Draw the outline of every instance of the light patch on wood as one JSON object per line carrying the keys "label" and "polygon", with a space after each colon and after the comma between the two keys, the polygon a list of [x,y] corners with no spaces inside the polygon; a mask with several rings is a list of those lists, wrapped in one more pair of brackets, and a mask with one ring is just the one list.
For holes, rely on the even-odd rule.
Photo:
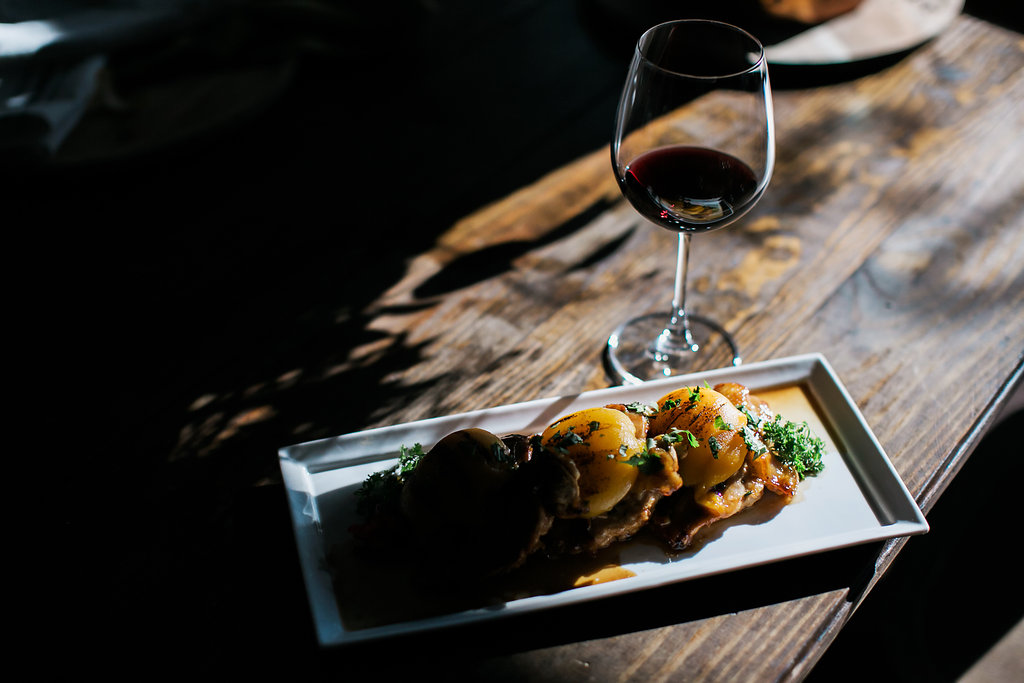
{"label": "light patch on wood", "polygon": [[954,96],[959,105],[968,106],[974,103],[977,98],[972,86],[966,86],[956,90]]}
{"label": "light patch on wood", "polygon": [[745,229],[749,232],[757,233],[774,231],[780,228],[780,221],[777,216],[769,215],[760,217],[746,224]]}
{"label": "light patch on wood", "polygon": [[826,153],[814,158],[808,170],[810,175],[828,178],[832,184],[838,186],[853,176],[855,167],[864,159],[869,157],[873,152],[873,148],[870,144],[848,140],[840,140],[828,148]]}
{"label": "light patch on wood", "polygon": [[[225,427],[219,432],[214,440],[216,442],[224,441],[233,437],[242,429],[251,425],[268,420],[276,414],[276,410],[271,406],[265,405],[244,410],[230,419]],[[200,455],[204,454],[201,450]]]}
{"label": "light patch on wood", "polygon": [[740,291],[755,298],[766,284],[776,282],[799,263],[801,252],[801,243],[798,237],[790,235],[768,235],[760,247],[747,252],[738,266],[723,274],[718,283],[718,290]]}
{"label": "light patch on wood", "polygon": [[954,136],[948,131],[942,128],[932,127],[927,127],[919,130],[912,136],[905,147],[894,149],[894,154],[898,156],[905,156],[909,158],[916,158],[932,148],[940,147],[944,142],[949,140]]}
{"label": "light patch on wood", "polygon": [[198,411],[213,403],[218,397],[214,394],[204,394],[194,400],[187,410],[192,411]]}
{"label": "light patch on wood", "polygon": [[218,447],[247,427],[273,418],[277,413],[273,406],[263,405],[242,410],[230,418],[223,411],[210,415],[199,424],[189,423],[180,430],[178,444],[168,461],[176,461],[193,454],[201,458],[215,453]]}

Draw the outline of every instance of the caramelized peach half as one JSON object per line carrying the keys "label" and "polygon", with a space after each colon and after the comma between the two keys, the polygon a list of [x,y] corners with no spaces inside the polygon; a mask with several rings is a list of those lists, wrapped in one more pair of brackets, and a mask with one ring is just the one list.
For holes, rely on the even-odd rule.
{"label": "caramelized peach half", "polygon": [[645,435],[638,435],[633,422],[623,412],[608,408],[593,408],[579,411],[566,416],[552,424],[540,435],[543,447],[563,453],[573,460],[580,472],[579,484],[581,499],[587,504],[587,512],[581,516],[592,517],[605,513],[613,507],[628,493],[638,476],[638,467],[625,462],[644,451]]}
{"label": "caramelized peach half", "polygon": [[747,448],[740,430],[747,424],[747,418],[723,395],[709,387],[681,387],[658,400],[658,413],[651,420],[649,434],[654,437],[671,433],[675,430],[687,431],[696,438],[698,445],[689,447],[684,456],[680,454],[679,469],[684,485],[694,487],[698,500],[711,488],[725,481],[739,470],[746,457]]}

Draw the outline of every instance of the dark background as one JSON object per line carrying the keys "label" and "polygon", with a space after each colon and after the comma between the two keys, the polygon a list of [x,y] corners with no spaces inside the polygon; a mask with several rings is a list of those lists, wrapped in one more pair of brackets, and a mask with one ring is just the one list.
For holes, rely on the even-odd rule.
{"label": "dark background", "polygon": [[[360,429],[374,411],[403,400],[382,381],[389,371],[416,363],[417,348],[394,350],[366,368],[336,376],[325,372],[377,335],[365,328],[365,307],[402,276],[406,259],[428,247],[453,221],[608,142],[617,99],[634,41],[644,28],[665,18],[703,16],[739,22],[770,43],[801,28],[763,16],[751,1],[617,3],[612,0],[397,0],[390,2],[240,2],[206,10],[182,27],[115,46],[109,56],[105,93],[54,157],[41,152],[32,125],[5,134],[2,160],[13,370],[31,380],[15,387],[36,482],[22,529],[48,547],[24,568],[55,600],[32,598],[25,630],[46,647],[34,666],[44,671],[151,671],[339,677],[387,671],[392,649],[323,654],[316,647],[277,467],[276,448],[297,441]],[[950,680],[1021,616],[1020,588],[1008,562],[963,566],[963,546],[989,547],[984,517],[1011,519],[970,502],[1011,438],[984,443],[930,516],[933,532],[909,544],[818,668],[826,681],[881,663],[907,680]],[[536,624],[529,634],[508,629],[403,645],[410,653],[494,653],[607,634],[598,627],[538,638]],[[772,71],[774,88],[797,88],[848,79],[885,68],[904,55],[869,63]],[[967,11],[1021,30],[1003,2],[968,2]],[[226,416],[255,411],[273,405],[272,415],[233,429]],[[743,602],[692,607],[690,617],[749,607]],[[962,619],[981,608],[986,616],[965,629]],[[656,626],[632,617],[620,629]]]}

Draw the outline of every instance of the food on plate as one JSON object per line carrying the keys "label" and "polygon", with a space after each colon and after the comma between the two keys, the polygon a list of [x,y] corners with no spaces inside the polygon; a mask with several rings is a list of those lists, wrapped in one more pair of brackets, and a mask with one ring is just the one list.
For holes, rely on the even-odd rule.
{"label": "food on plate", "polygon": [[695,437],[680,465],[680,473],[687,485],[693,488],[696,499],[705,499],[712,488],[722,483],[736,472],[747,456],[748,448],[743,436],[747,421],[745,416],[723,395],[715,390],[703,387],[685,387],[659,399],[657,415],[652,419],[650,430],[653,435],[662,435],[677,432],[687,433]]}
{"label": "food on plate", "polygon": [[579,411],[557,421],[547,428],[534,443],[541,453],[553,451],[569,457],[580,472],[580,513],[556,515],[548,533],[543,540],[543,547],[548,555],[563,555],[597,551],[633,536],[648,523],[657,501],[682,487],[676,450],[671,446],[648,438],[648,411],[639,406],[610,405],[601,408]]}
{"label": "food on plate", "polygon": [[[685,429],[696,435],[701,444],[690,450],[683,462],[681,473],[694,495],[675,497],[659,506],[651,530],[671,548],[679,550],[687,547],[712,523],[732,516],[758,502],[766,489],[788,501],[795,495],[801,475],[792,458],[780,452],[781,443],[774,433],[766,433],[765,427],[776,423],[766,403],[751,395],[746,387],[733,383],[719,384],[713,389],[694,387],[673,392],[659,401],[659,419],[652,425],[653,429]],[[820,439],[816,462],[820,464]]]}
{"label": "food on plate", "polygon": [[606,513],[624,498],[638,478],[638,469],[630,460],[639,456],[644,447],[642,441],[646,435],[637,430],[625,413],[612,408],[603,407],[582,410],[562,418],[551,425],[541,435],[539,441],[542,448],[554,450],[571,459],[579,471],[580,495],[587,507],[578,514],[582,517],[591,518]]}
{"label": "food on plate", "polygon": [[518,568],[534,553],[552,557],[593,553],[647,530],[674,552],[689,547],[714,523],[732,516],[760,501],[767,492],[784,504],[794,497],[801,479],[821,472],[824,443],[804,424],[786,421],[742,384],[726,383],[715,386],[688,386],[670,392],[654,403],[613,404],[580,410],[559,418],[538,434],[497,435],[476,427],[452,432],[425,452],[419,444],[401,451],[398,464],[369,476],[357,492],[357,510],[365,520],[351,529],[356,539],[380,549],[390,549],[418,559],[424,568],[460,566],[460,575],[489,578]]}
{"label": "food on plate", "polygon": [[390,469],[370,475],[357,492],[357,510],[366,520],[350,529],[356,538],[382,552],[415,552],[425,573],[440,572],[454,563],[476,575],[488,576],[515,568],[540,547],[540,539],[550,527],[555,516],[579,513],[579,473],[570,460],[553,451],[534,451],[525,436],[515,435],[500,438],[482,429],[464,429],[449,434],[426,453],[418,443],[412,448],[403,448],[398,463]]}

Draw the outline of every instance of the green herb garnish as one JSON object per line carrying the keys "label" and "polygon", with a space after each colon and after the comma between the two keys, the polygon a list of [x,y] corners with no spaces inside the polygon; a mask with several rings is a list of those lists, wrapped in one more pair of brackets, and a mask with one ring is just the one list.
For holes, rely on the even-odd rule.
{"label": "green herb garnish", "polygon": [[673,428],[667,433],[659,436],[659,439],[666,443],[679,443],[685,439],[690,447],[694,447],[695,448],[699,446],[699,440],[688,430],[681,430],[677,428]]}
{"label": "green herb garnish", "polygon": [[761,427],[762,434],[779,460],[794,467],[800,479],[820,473],[825,468],[822,459],[825,448],[823,440],[814,434],[805,420],[800,424],[784,420],[781,415],[776,415],[773,421],[765,422]]}
{"label": "green herb garnish", "polygon": [[502,442],[498,441],[494,441],[491,445],[491,456],[492,460],[498,463],[510,466],[515,469],[516,463]]}
{"label": "green herb garnish", "polygon": [[745,426],[740,431],[748,450],[754,454],[754,459],[756,459],[768,451],[757,432],[753,427]]}
{"label": "green herb garnish", "polygon": [[416,443],[412,448],[401,445],[398,463],[388,469],[370,474],[355,493],[357,499],[357,512],[366,518],[377,513],[398,510],[399,497],[407,475],[414,470],[425,454],[420,443]]}
{"label": "green herb garnish", "polygon": [[661,459],[656,453],[652,452],[654,447],[654,443],[653,439],[647,439],[647,447],[638,454],[622,461],[625,464],[636,466],[642,474],[653,474],[659,472],[664,467]]}
{"label": "green herb garnish", "polygon": [[759,427],[761,421],[752,413],[746,405],[741,404],[734,406],[747,417],[748,423],[753,425],[755,427]]}
{"label": "green herb garnish", "polygon": [[[546,446],[550,447],[562,454],[568,454],[568,447],[577,444],[585,443],[584,438],[575,432],[573,427],[569,427],[567,433],[557,432],[548,439]],[[595,422],[591,422],[590,427],[592,431],[599,427],[601,423]]]}
{"label": "green herb garnish", "polygon": [[400,446],[400,451],[399,460],[397,466],[399,475],[404,476],[413,470],[418,464],[425,454],[420,443],[415,443],[413,447],[408,448],[404,445]]}
{"label": "green herb garnish", "polygon": [[627,412],[637,413],[644,416],[651,417],[657,414],[658,410],[656,406],[641,402],[634,402],[625,405]]}

